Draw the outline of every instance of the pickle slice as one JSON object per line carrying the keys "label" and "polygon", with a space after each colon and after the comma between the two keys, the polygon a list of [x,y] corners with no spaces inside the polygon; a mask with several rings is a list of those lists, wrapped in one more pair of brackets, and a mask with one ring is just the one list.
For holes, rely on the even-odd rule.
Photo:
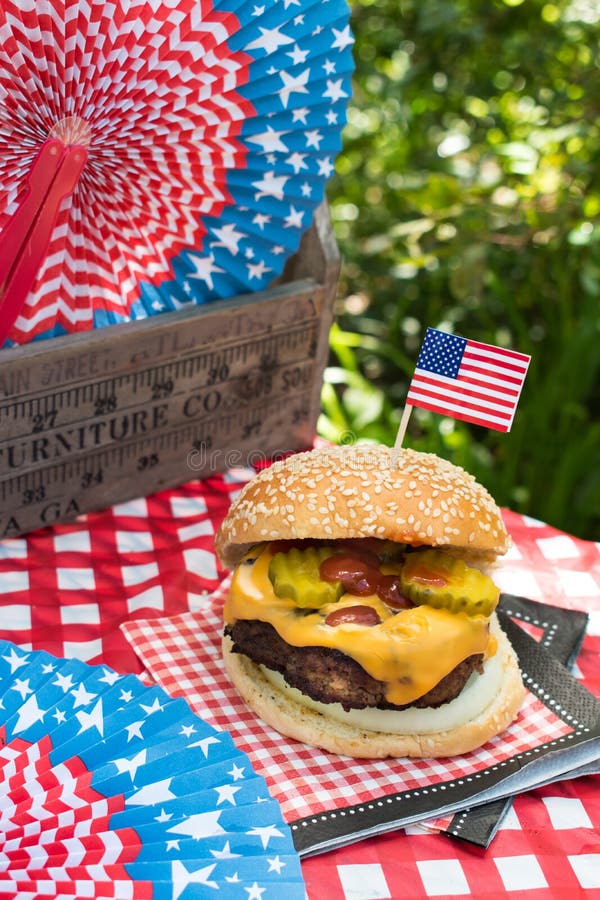
{"label": "pickle slice", "polygon": [[298,607],[317,609],[329,603],[336,602],[344,592],[341,582],[325,582],[321,580],[319,570],[321,563],[334,554],[332,547],[322,546],[323,547],[293,548],[286,552],[278,552],[272,558],[269,565],[268,575],[276,596],[293,600]]}
{"label": "pickle slice", "polygon": [[464,561],[442,551],[430,549],[422,551],[416,551],[408,555],[401,574],[401,584],[403,593],[416,605],[428,605],[439,609],[445,608],[454,613],[463,612],[471,616],[475,615],[490,616],[498,603],[499,590],[491,579],[476,568],[469,567]]}

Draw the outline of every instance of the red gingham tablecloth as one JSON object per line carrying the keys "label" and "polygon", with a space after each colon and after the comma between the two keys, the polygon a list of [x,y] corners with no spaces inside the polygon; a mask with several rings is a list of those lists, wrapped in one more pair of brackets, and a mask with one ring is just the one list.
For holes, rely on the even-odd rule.
{"label": "red gingham tablecloth", "polygon": [[[77,521],[0,542],[0,636],[27,648],[109,664],[118,671],[143,673],[143,667],[119,628],[122,622],[201,610],[206,594],[216,589],[226,575],[213,552],[213,536],[233,496],[251,473],[247,470],[236,470],[83,517]],[[302,864],[309,900],[373,900],[377,898],[474,897],[532,898],[600,897],[600,777],[588,776],[536,789],[518,797],[487,851],[415,826],[303,860]],[[495,576],[502,590],[563,607],[588,611],[589,625],[574,673],[590,691],[600,698],[600,545],[574,538],[537,521],[507,510],[502,513],[515,544]]]}

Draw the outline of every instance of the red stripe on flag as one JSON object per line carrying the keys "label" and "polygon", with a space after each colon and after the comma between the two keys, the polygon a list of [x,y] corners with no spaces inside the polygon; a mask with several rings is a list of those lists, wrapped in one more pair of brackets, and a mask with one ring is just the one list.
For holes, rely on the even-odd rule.
{"label": "red stripe on flag", "polygon": [[484,380],[467,375],[460,374],[460,383],[470,385],[474,387],[482,387],[486,396],[487,396],[490,389],[494,390],[506,395],[508,397],[518,398],[520,391],[512,387],[509,387],[501,383],[499,384],[492,382],[488,379]]}
{"label": "red stripe on flag", "polygon": [[[454,396],[458,399],[464,396],[467,396],[480,399],[484,407],[488,407],[490,402],[500,405],[505,406],[510,409],[514,409],[514,401],[497,397],[492,395],[488,392],[484,391],[471,390],[462,382],[458,382],[454,386],[445,381],[438,380],[434,377],[427,377],[420,374],[413,377],[413,385],[431,385],[438,386],[445,391],[448,396]],[[426,389],[422,389],[422,393],[428,393]]]}
{"label": "red stripe on flag", "polygon": [[512,371],[518,373],[523,377],[525,370],[522,365],[518,365],[496,357],[470,352],[467,348],[463,355],[463,363],[466,359],[476,364],[480,363],[484,365],[493,365],[508,372]]}
{"label": "red stripe on flag", "polygon": [[509,432],[509,427],[497,423],[491,424],[489,420],[483,416],[479,417],[460,412],[450,411],[442,405],[438,405],[419,400],[418,403],[419,408],[427,410],[474,424],[486,427],[490,427],[503,432]]}
{"label": "red stripe on flag", "polygon": [[459,378],[462,374],[463,370],[467,372],[473,372],[477,374],[497,377],[509,383],[520,386],[523,382],[523,377],[517,377],[502,373],[494,372],[490,372],[490,370],[482,367],[468,364],[465,364],[463,356],[463,361],[461,364],[459,372]]}
{"label": "red stripe on flag", "polygon": [[528,355],[514,350],[503,348],[469,339],[467,342],[467,347],[474,347],[495,352],[511,358],[520,360],[527,366],[529,362],[530,358]]}
{"label": "red stripe on flag", "polygon": [[[487,410],[496,417],[510,421],[512,414],[507,415],[504,411],[500,410],[492,409],[489,402],[482,398],[479,403],[469,402],[463,399],[463,391],[456,394],[450,393],[444,398],[440,398],[438,394],[426,389],[418,388],[415,392],[443,403],[445,398],[446,405],[453,403],[460,407],[468,410],[481,411]],[[409,392],[407,399],[410,403],[412,388]],[[513,405],[509,403],[511,414]],[[454,413],[447,412],[452,416]]]}

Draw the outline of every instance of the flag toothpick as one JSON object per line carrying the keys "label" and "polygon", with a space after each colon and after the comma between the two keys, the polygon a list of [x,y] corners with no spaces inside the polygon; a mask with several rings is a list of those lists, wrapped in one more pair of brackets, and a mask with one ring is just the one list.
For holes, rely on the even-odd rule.
{"label": "flag toothpick", "polygon": [[468,339],[432,328],[427,328],[409,389],[394,445],[396,455],[402,445],[411,413],[414,406],[447,416],[505,432],[510,430],[531,357],[524,353]]}
{"label": "flag toothpick", "polygon": [[407,403],[404,408],[400,422],[393,449],[397,453],[402,446],[410,417],[413,407],[412,405]]}

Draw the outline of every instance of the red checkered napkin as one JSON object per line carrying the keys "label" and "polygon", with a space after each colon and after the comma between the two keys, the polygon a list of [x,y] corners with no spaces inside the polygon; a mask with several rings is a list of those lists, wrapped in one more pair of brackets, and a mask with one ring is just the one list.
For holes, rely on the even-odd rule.
{"label": "red checkered napkin", "polygon": [[266,778],[271,792],[280,802],[284,817],[288,823],[360,805],[376,804],[400,791],[439,791],[440,811],[450,798],[442,785],[451,781],[457,784],[477,779],[479,773],[532,748],[567,735],[572,729],[532,694],[528,695],[518,719],[504,735],[489,742],[477,752],[442,760],[352,760],[312,748],[282,736],[264,724],[248,709],[230,684],[221,660],[222,603],[228,585],[225,581],[216,593],[209,596],[201,610],[172,617],[125,623],[121,628],[150,673],[171,694],[184,695],[197,713],[215,726],[229,731],[239,748],[249,755],[255,769]]}

